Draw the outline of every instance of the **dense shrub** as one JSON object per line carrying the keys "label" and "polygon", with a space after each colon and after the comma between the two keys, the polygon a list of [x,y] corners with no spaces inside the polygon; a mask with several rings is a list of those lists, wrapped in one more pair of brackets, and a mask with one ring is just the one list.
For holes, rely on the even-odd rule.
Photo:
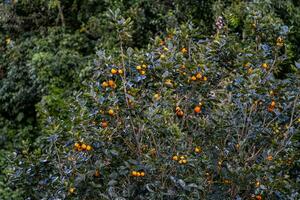
{"label": "dense shrub", "polygon": [[221,18],[218,19],[217,33],[209,38],[198,39],[199,31],[191,25],[184,25],[176,29],[171,29],[165,37],[157,37],[147,49],[139,50],[125,47],[123,41],[127,39],[130,20],[123,20],[116,14],[112,14],[119,43],[119,52],[107,55],[104,50],[98,50],[91,79],[84,81],[85,89],[69,98],[72,103],[68,104],[67,114],[65,120],[49,115],[44,124],[53,135],[41,138],[36,142],[37,150],[33,154],[17,155],[18,160],[25,157],[24,163],[18,167],[13,179],[16,187],[21,186],[26,189],[26,194],[35,198],[108,199],[202,199],[297,199],[299,182],[297,174],[298,159],[297,142],[292,142],[295,135],[299,133],[299,81],[298,72],[280,80],[273,75],[286,58],[285,39],[288,33],[281,30],[286,28],[278,22],[268,27],[268,32],[258,32],[249,18],[249,27],[243,30],[243,40],[234,32],[227,31]]}
{"label": "dense shrub", "polygon": [[6,199],[186,199],[298,199],[299,177],[299,75],[299,26],[300,22],[299,3],[293,0],[217,1],[177,1],[137,0],[125,1],[95,1],[26,0],[22,1],[6,1],[0,5],[0,133],[0,143],[4,147],[0,154],[0,198]]}

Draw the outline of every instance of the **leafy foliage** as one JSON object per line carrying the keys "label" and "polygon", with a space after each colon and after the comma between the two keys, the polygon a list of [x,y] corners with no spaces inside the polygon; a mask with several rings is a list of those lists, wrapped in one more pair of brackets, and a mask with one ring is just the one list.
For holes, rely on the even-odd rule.
{"label": "leafy foliage", "polygon": [[214,0],[204,1],[135,1],[81,1],[39,0],[35,1],[6,1],[0,5],[0,38],[2,42],[0,46],[0,142],[4,148],[0,153],[1,172],[0,181],[0,195],[2,199],[218,199],[299,199],[299,120],[299,25],[299,4],[293,0],[221,1]]}

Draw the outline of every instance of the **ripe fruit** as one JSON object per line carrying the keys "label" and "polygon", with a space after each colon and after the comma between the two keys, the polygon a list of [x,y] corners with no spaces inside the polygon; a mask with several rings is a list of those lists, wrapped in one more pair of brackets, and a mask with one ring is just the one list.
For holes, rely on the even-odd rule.
{"label": "ripe fruit", "polygon": [[136,66],[136,67],[137,70],[141,70],[142,69],[141,66]]}
{"label": "ripe fruit", "polygon": [[143,64],[142,67],[143,69],[147,69],[147,65]]}
{"label": "ripe fruit", "polygon": [[176,112],[176,115],[179,117],[183,117],[184,113],[181,109],[180,111]]}
{"label": "ripe fruit", "polygon": [[192,76],[191,79],[193,81],[195,81],[197,79],[196,76]]}
{"label": "ripe fruit", "polygon": [[258,181],[256,181],[255,186],[258,187],[260,186],[260,182]]}
{"label": "ripe fruit", "polygon": [[201,79],[202,77],[201,73],[197,73],[196,76],[197,79]]}
{"label": "ripe fruit", "polygon": [[195,147],[195,151],[194,149],[195,153],[201,153],[202,150],[201,147]]}
{"label": "ripe fruit", "polygon": [[113,80],[109,80],[108,83],[109,86],[112,87],[113,87],[115,83],[114,82]]}
{"label": "ripe fruit", "polygon": [[272,101],[271,103],[271,107],[272,105],[274,107],[276,103],[274,102],[276,101]]}
{"label": "ripe fruit", "polygon": [[244,64],[244,67],[248,68],[250,65],[250,63],[248,62]]}
{"label": "ripe fruit", "polygon": [[175,109],[176,115],[179,117],[183,117],[184,113],[178,105]]}
{"label": "ripe fruit", "polygon": [[182,164],[186,164],[187,162],[188,161],[184,159],[183,161],[182,159]]}
{"label": "ripe fruit", "polygon": [[173,87],[172,80],[171,79],[167,79],[165,82],[166,85],[171,87],[172,85]]}
{"label": "ripe fruit", "polygon": [[123,70],[119,69],[118,72],[118,74],[122,75],[123,74]]}
{"label": "ripe fruit", "polygon": [[82,150],[86,150],[87,147],[86,144],[82,144],[81,146]]}
{"label": "ripe fruit", "polygon": [[91,151],[92,149],[93,148],[89,145],[87,145],[86,148],[87,151]]}
{"label": "ripe fruit", "polygon": [[250,67],[247,71],[248,74],[251,74],[253,72],[253,68]]}
{"label": "ripe fruit", "polygon": [[266,69],[268,68],[268,64],[267,63],[263,63],[262,66],[265,70]]}
{"label": "ripe fruit", "polygon": [[187,53],[187,49],[186,48],[182,48],[181,51],[183,54]]}
{"label": "ripe fruit", "polygon": [[106,128],[108,126],[108,122],[106,121],[102,121],[101,123],[101,127],[104,128]]}
{"label": "ripe fruit", "polygon": [[146,71],[142,70],[140,72],[141,75],[145,75]]}
{"label": "ripe fruit", "polygon": [[272,101],[270,105],[268,106],[268,110],[269,112],[273,112],[276,104],[275,101]]}
{"label": "ripe fruit", "polygon": [[132,171],[131,174],[132,176],[137,177],[141,177],[145,176],[145,172]]}
{"label": "ripe fruit", "polygon": [[173,155],[172,160],[177,161],[178,161],[178,156],[174,156]]}
{"label": "ripe fruit", "polygon": [[111,68],[111,72],[113,75],[118,73],[118,70],[113,68],[112,70]]}
{"label": "ripe fruit", "polygon": [[160,59],[165,59],[166,56],[163,54],[161,54],[160,57]]}
{"label": "ripe fruit", "polygon": [[270,161],[274,160],[273,159],[272,155],[268,155],[270,156],[267,156],[267,160]]}
{"label": "ripe fruit", "polygon": [[277,42],[283,42],[283,38],[279,36],[277,39]]}
{"label": "ripe fruit", "polygon": [[283,38],[282,37],[278,37],[276,41],[276,45],[280,47],[282,47],[284,44]]}
{"label": "ripe fruit", "polygon": [[79,149],[80,145],[79,143],[75,143],[74,145],[77,149],[78,147]]}
{"label": "ripe fruit", "polygon": [[200,106],[196,106],[194,109],[195,114],[196,113],[200,113],[201,111],[201,107]]}
{"label": "ripe fruit", "polygon": [[274,111],[274,107],[270,106],[269,105],[268,110],[269,112],[273,112]]}
{"label": "ripe fruit", "polygon": [[137,176],[137,172],[136,171],[132,171],[131,175],[133,176]]}
{"label": "ripe fruit", "polygon": [[116,85],[114,81],[113,80],[109,80],[108,82],[108,86],[110,86],[112,88],[116,88]]}
{"label": "ripe fruit", "polygon": [[159,94],[155,94],[154,97],[155,100],[159,100],[160,99],[160,95]]}
{"label": "ripe fruit", "polygon": [[256,195],[256,199],[258,200],[262,200],[262,196],[260,195]]}
{"label": "ripe fruit", "polygon": [[108,87],[109,86],[107,82],[105,81],[102,83],[102,87]]}
{"label": "ripe fruit", "polygon": [[76,192],[75,191],[75,189],[76,188],[73,187],[69,188],[69,192],[72,193]]}
{"label": "ripe fruit", "polygon": [[207,81],[208,78],[205,76],[203,78],[204,81]]}
{"label": "ripe fruit", "polygon": [[112,116],[114,115],[114,110],[113,109],[109,109],[108,112],[109,115]]}

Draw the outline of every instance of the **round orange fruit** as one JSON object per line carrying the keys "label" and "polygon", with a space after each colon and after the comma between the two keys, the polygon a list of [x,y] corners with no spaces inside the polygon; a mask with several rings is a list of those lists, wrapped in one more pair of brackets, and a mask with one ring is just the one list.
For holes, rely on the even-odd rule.
{"label": "round orange fruit", "polygon": [[196,113],[200,113],[201,111],[201,107],[200,106],[196,106],[194,109],[195,114]]}

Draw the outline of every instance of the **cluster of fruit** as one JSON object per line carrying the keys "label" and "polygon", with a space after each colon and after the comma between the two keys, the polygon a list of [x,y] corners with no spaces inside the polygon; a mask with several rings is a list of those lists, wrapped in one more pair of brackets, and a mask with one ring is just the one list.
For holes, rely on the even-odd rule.
{"label": "cluster of fruit", "polygon": [[108,80],[110,81],[105,81],[102,83],[102,87],[104,88],[111,87],[113,89],[115,89],[117,86],[114,80]]}
{"label": "cluster of fruit", "polygon": [[[183,117],[184,115],[184,113],[182,109],[178,106],[175,108],[175,112],[178,117]],[[200,103],[194,107],[194,112],[196,113],[200,113],[202,108],[202,103]]]}
{"label": "cluster of fruit", "polygon": [[175,154],[172,158],[172,160],[176,161],[180,164],[187,164],[188,160],[187,162],[187,157],[183,155],[182,156],[176,155]]}
{"label": "cluster of fruit", "polygon": [[140,65],[136,66],[137,71],[142,75],[145,75],[146,73],[147,65],[145,64]]}
{"label": "cluster of fruit", "polygon": [[141,171],[143,172],[136,171],[132,171],[131,174],[133,177],[144,177],[145,176],[145,172]]}
{"label": "cluster of fruit", "polygon": [[[161,45],[163,46],[163,50],[165,51],[169,51],[169,49],[165,46],[163,45],[165,44],[164,41],[161,41],[160,44]],[[183,54],[185,54],[189,51],[185,48],[183,48],[179,51]],[[165,54],[160,54],[160,58],[161,60],[165,60],[166,58]]]}
{"label": "cluster of fruit", "polygon": [[[248,62],[243,65],[243,66],[249,70],[247,71],[249,75],[250,74],[253,72],[253,68],[250,66],[253,65],[249,62]],[[263,69],[268,70],[269,68],[269,64],[267,63],[262,63],[261,66]]]}
{"label": "cluster of fruit", "polygon": [[183,117],[184,115],[184,113],[178,105],[175,109],[176,115],[179,117]]}
{"label": "cluster of fruit", "polygon": [[253,65],[249,62],[245,63],[243,66],[247,69],[247,73],[250,74],[252,74],[253,70],[254,69],[250,66]]}
{"label": "cluster of fruit", "polygon": [[89,145],[84,143],[77,143],[77,141],[74,145],[75,150],[80,151],[86,151],[84,150],[88,151],[91,151],[92,150],[92,146]]}
{"label": "cluster of fruit", "polygon": [[118,69],[112,68],[111,70],[111,74],[116,75],[117,74],[122,75],[124,73],[122,69]]}
{"label": "cluster of fruit", "polygon": [[192,81],[200,80],[207,81],[208,78],[205,76],[204,76],[199,72],[197,73],[196,74],[191,76],[190,79]]}

